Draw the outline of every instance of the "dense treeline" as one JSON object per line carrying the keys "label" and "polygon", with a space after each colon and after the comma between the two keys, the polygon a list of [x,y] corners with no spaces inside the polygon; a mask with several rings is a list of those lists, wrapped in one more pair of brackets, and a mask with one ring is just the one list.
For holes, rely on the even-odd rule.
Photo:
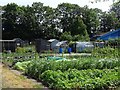
{"label": "dense treeline", "polygon": [[65,3],[59,4],[57,8],[52,8],[48,6],[44,6],[43,3],[38,2],[34,2],[31,6],[18,6],[17,4],[13,3],[2,6],[2,11],[1,9],[2,17],[2,25],[3,39],[7,39],[20,38],[26,40],[33,40],[37,38],[43,38],[47,39],[54,38],[62,40],[66,39],[70,41],[71,40],[76,40],[74,41],[81,40],[87,40],[95,34],[101,32],[106,32],[111,30],[112,29],[116,29],[120,27],[120,1],[118,2],[113,4],[112,7],[109,12],[102,12],[102,10],[95,8],[97,9],[92,9],[88,8],[88,6],[81,7],[76,4]]}

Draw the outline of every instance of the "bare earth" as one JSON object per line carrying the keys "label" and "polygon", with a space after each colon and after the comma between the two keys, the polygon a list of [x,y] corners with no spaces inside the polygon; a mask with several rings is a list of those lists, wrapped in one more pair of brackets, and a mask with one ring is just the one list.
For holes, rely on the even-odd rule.
{"label": "bare earth", "polygon": [[2,73],[0,73],[0,76],[2,76],[2,80],[1,79],[0,81],[2,81],[2,89],[3,88],[45,88],[42,84],[37,82],[37,81],[30,79],[26,78],[25,76],[21,75],[21,73],[15,70],[11,70],[2,64],[0,62],[0,72],[2,69]]}

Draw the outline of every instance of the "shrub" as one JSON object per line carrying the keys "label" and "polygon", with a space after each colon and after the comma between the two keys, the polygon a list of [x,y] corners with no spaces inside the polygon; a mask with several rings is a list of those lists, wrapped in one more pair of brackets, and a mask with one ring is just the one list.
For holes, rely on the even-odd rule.
{"label": "shrub", "polygon": [[25,53],[25,49],[21,47],[17,47],[16,50],[17,53]]}
{"label": "shrub", "polygon": [[93,57],[94,56],[101,57],[118,57],[119,56],[118,53],[118,48],[104,47],[105,48],[95,47],[92,52]]}

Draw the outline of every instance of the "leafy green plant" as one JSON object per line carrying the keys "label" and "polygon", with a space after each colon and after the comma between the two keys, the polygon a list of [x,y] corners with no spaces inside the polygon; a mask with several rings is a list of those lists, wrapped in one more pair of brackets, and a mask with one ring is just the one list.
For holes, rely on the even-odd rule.
{"label": "leafy green plant", "polygon": [[16,50],[17,53],[25,53],[25,49],[21,47],[17,47]]}
{"label": "leafy green plant", "polygon": [[24,70],[28,67],[26,66],[32,61],[26,61],[22,62],[17,62],[13,67],[13,68],[21,71],[26,71]]}
{"label": "leafy green plant", "polygon": [[105,48],[95,47],[95,49],[93,49],[92,54],[92,56],[101,57],[110,57],[108,58],[114,57],[118,57],[119,56],[118,53],[118,48],[104,47]]}
{"label": "leafy green plant", "polygon": [[58,89],[56,90],[63,89],[70,89],[75,88],[73,89],[88,90],[103,90],[107,88],[109,88],[109,86],[114,87],[115,87],[115,86],[120,84],[120,82],[118,78],[118,72],[114,70],[105,69],[101,70],[96,69],[90,70],[92,69],[84,70],[79,70],[81,71],[74,69],[70,69],[67,71],[63,72],[59,70],[57,71],[48,70],[42,73],[42,74],[40,78],[41,79],[45,82],[47,82],[48,86],[51,88]]}
{"label": "leafy green plant", "polygon": [[31,61],[31,63],[27,66],[26,70],[25,74],[26,72],[26,74],[31,76],[31,75],[35,78],[39,78],[39,75],[43,73],[43,72],[47,70],[51,70],[55,71],[60,70],[63,72],[70,69],[84,70],[87,69],[105,69],[105,68],[109,69],[113,69],[113,68],[118,66],[118,61],[117,57],[116,59],[110,59],[106,58],[102,59],[97,58],[99,59],[95,58],[83,58],[76,60],[66,60],[58,61],[52,60],[48,60],[44,58],[43,58],[39,60],[35,60]]}
{"label": "leafy green plant", "polygon": [[120,44],[120,38],[115,38],[117,39],[111,39],[107,41],[109,42],[107,42],[109,46],[116,47],[118,47]]}
{"label": "leafy green plant", "polygon": [[[2,53],[2,62],[5,64],[9,66],[13,66],[15,63],[20,62],[34,60],[35,58],[35,53],[9,53],[5,54],[7,53]],[[37,59],[40,57],[36,57]]]}

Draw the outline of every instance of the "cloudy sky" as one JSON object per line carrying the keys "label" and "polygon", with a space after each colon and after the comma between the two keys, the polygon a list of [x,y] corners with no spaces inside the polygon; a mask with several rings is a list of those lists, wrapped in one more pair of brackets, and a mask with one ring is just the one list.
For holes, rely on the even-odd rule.
{"label": "cloudy sky", "polygon": [[13,2],[19,5],[26,5],[24,6],[29,5],[30,5],[34,2],[40,2],[44,3],[45,6],[49,6],[55,8],[56,8],[58,4],[65,2],[66,3],[67,2],[68,3],[77,4],[82,7],[86,5],[87,5],[91,8],[98,8],[103,10],[104,11],[108,11],[113,2],[112,1],[112,0],[104,2],[93,3],[93,4],[89,2],[91,1],[95,1],[93,0],[23,0],[25,1],[21,0],[1,0],[0,2],[0,6],[1,4],[2,6],[8,4],[9,3],[13,3]]}

